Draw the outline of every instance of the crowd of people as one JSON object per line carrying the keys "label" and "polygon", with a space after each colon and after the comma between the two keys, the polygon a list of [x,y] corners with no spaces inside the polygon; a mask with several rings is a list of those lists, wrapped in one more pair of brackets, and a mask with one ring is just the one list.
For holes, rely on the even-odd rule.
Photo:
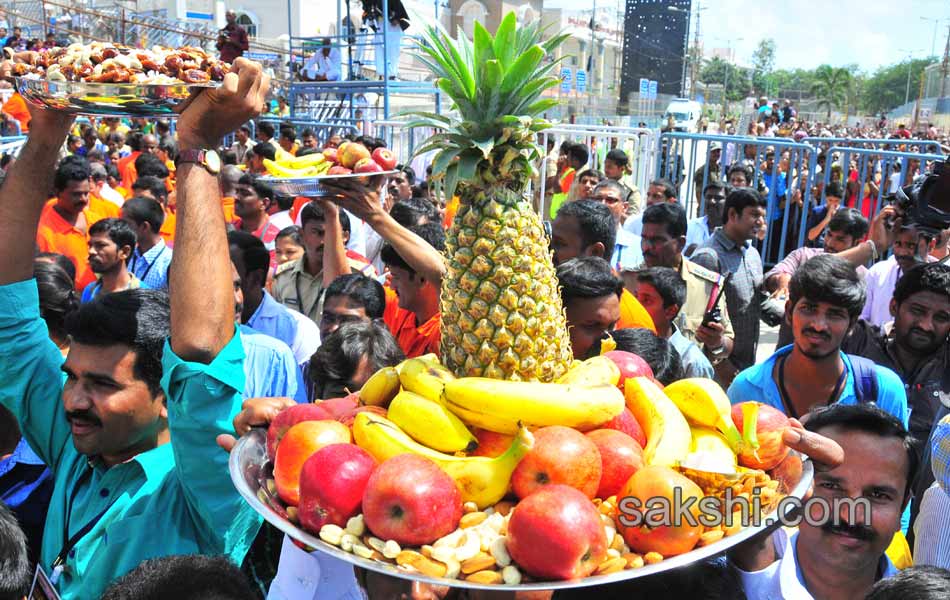
{"label": "crowd of people", "polygon": [[[63,598],[207,598],[344,598],[445,597],[458,592],[385,577],[300,548],[262,521],[232,486],[226,461],[235,436],[266,423],[284,406],[341,396],[357,389],[379,368],[440,350],[440,290],[445,271],[445,232],[458,209],[459,198],[441,198],[425,166],[401,165],[378,190],[354,182],[330,184],[334,198],[283,197],[260,177],[278,148],[300,157],[343,143],[339,135],[254,119],[268,96],[268,79],[256,64],[238,58],[224,86],[195,97],[175,123],[129,119],[82,120],[30,107],[29,138],[15,159],[6,160],[0,196],[0,368],[5,384],[0,399],[0,600],[25,597],[38,564]],[[722,181],[703,182],[703,214],[689,216],[676,184],[657,178],[642,195],[629,177],[631,159],[620,147],[604,151],[571,142],[551,151],[549,237],[575,359],[595,356],[609,335],[618,348],[640,354],[663,385],[687,377],[715,378],[734,402],[763,401],[796,420],[783,439],[819,463],[813,493],[822,498],[868,497],[874,510],[863,521],[776,531],[722,558],[635,582],[554,597],[896,598],[923,587],[920,598],[946,597],[950,574],[934,567],[950,568],[950,533],[944,512],[950,502],[950,273],[937,232],[904,205],[886,206],[869,219],[859,209],[829,202],[815,225],[817,245],[794,249],[767,271],[756,243],[774,211],[745,168],[730,167]],[[756,361],[761,321],[782,325],[782,342],[765,361]],[[361,135],[357,140],[373,150],[385,141]]]}

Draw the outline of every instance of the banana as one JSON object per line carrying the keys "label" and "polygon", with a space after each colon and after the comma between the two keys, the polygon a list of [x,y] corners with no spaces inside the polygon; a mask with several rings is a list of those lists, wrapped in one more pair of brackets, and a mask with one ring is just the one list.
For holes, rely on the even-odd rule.
{"label": "banana", "polygon": [[289,168],[300,169],[310,167],[314,167],[324,162],[327,162],[325,156],[321,153],[315,153],[299,157],[295,157],[291,160],[283,164]]}
{"label": "banana", "polygon": [[283,164],[288,163],[296,158],[294,156],[279,146],[275,146],[275,158],[276,162]]}
{"label": "banana", "polygon": [[450,371],[435,361],[429,361],[418,358],[413,358],[405,361],[398,370],[399,374],[399,379],[404,389],[415,393],[433,402],[441,403],[442,392],[446,382],[456,379]]}
{"label": "banana", "polygon": [[647,438],[647,443],[643,453],[646,464],[673,467],[678,465],[689,454],[692,438],[688,423],[678,408],[650,378],[642,377],[626,378],[625,385],[626,404],[642,428]]}
{"label": "banana", "polygon": [[506,452],[496,458],[480,457],[461,457],[449,455],[428,448],[418,443],[391,421],[379,415],[365,411],[357,413],[353,425],[353,435],[357,444],[380,462],[400,454],[413,453],[432,460],[454,480],[459,488],[463,502],[474,502],[480,509],[497,504],[508,491],[511,475],[518,463],[534,445],[534,436],[525,428],[521,428]]}
{"label": "banana", "polygon": [[690,452],[680,465],[692,469],[723,474],[737,474],[737,458],[725,437],[714,429],[703,427],[691,427],[691,439]]}
{"label": "banana", "polygon": [[665,394],[670,398],[691,425],[716,429],[723,433],[734,453],[739,451],[742,440],[742,436],[734,424],[731,414],[732,407],[728,398],[720,386],[713,380],[706,378],[689,378],[673,382],[664,389]]}
{"label": "banana", "polygon": [[615,386],[605,384],[594,386],[564,385],[555,383],[521,382],[475,377],[466,377],[445,382],[442,400],[446,407],[468,424],[499,433],[512,434],[517,432],[520,424],[533,428],[554,425],[563,425],[583,431],[593,429],[621,413],[624,406],[623,395]]}
{"label": "banana", "polygon": [[292,169],[276,161],[272,161],[265,158],[263,164],[268,173],[275,177],[290,178],[311,177],[316,175],[315,167],[309,167],[305,169]]}
{"label": "banana", "polygon": [[429,353],[424,355],[404,360],[395,366],[397,372],[401,373],[402,371],[407,365],[411,360],[420,360],[437,366],[441,366],[439,359],[437,355],[433,353]]}
{"label": "banana", "polygon": [[363,385],[359,393],[361,402],[366,405],[381,406],[385,407],[390,403],[400,390],[400,381],[398,373],[394,367],[384,367],[373,374]]}
{"label": "banana", "polygon": [[478,441],[460,419],[440,404],[410,391],[402,391],[396,395],[389,406],[387,415],[389,419],[416,441],[428,447],[442,452],[451,453],[462,451],[472,452],[478,445]]}
{"label": "banana", "polygon": [[607,357],[601,355],[593,357],[579,363],[575,362],[571,369],[555,382],[561,384],[571,384],[584,386],[607,385],[617,386],[621,373],[615,362]]}

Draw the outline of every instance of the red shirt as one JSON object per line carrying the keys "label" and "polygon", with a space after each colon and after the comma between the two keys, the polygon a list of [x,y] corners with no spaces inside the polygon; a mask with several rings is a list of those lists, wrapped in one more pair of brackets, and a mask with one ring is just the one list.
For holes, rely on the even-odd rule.
{"label": "red shirt", "polygon": [[[276,269],[277,265],[275,248],[276,249],[275,239],[280,232],[280,228],[270,222],[269,217],[258,229],[250,233],[262,241],[270,254],[270,265],[271,269]],[[239,230],[244,231],[242,227],[242,220],[238,217],[232,224]]]}

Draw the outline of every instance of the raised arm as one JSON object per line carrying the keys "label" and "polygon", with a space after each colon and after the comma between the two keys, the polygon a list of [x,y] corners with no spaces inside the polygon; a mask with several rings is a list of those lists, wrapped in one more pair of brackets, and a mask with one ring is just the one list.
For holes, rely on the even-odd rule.
{"label": "raised arm", "polygon": [[51,110],[31,109],[32,119],[28,138],[0,187],[0,257],[0,285],[31,279],[33,270],[34,239],[48,190],[52,189],[55,164],[61,148],[74,118]]}
{"label": "raised arm", "polygon": [[[177,170],[177,199],[176,242],[169,278],[171,313],[171,346],[176,355],[187,361],[209,363],[234,335],[233,291],[229,251],[217,177],[203,166],[194,162],[184,162]],[[259,113],[269,86],[269,77],[262,74],[259,64],[238,58],[218,89],[204,91],[192,99],[182,113],[177,127],[180,152],[185,154],[193,150],[210,150],[218,147],[223,136],[237,128]]]}
{"label": "raised arm", "polygon": [[359,183],[350,180],[345,182],[335,183],[331,188],[338,194],[333,199],[341,206],[363,220],[379,234],[385,241],[389,242],[400,256],[411,268],[438,287],[446,271],[445,261],[441,253],[420,237],[399,224],[383,208],[377,191]]}
{"label": "raised arm", "polygon": [[315,200],[324,208],[325,222],[325,227],[323,253],[323,288],[327,287],[338,277],[350,273],[349,263],[347,259],[342,227],[340,223],[339,208],[335,203],[322,198]]}

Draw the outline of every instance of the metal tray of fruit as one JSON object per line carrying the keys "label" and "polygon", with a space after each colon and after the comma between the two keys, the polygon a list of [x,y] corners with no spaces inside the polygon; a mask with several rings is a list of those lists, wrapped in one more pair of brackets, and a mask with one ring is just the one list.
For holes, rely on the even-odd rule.
{"label": "metal tray of fruit", "polygon": [[50,81],[43,78],[16,77],[16,88],[27,101],[39,107],[77,114],[105,116],[152,117],[173,117],[177,106],[199,90],[220,86],[219,82],[188,84],[183,82],[166,84],[96,83],[65,81]]}
{"label": "metal tray of fruit", "polygon": [[[230,454],[229,467],[231,478],[240,495],[269,523],[304,545],[359,567],[400,578],[459,588],[519,591],[576,588],[615,583],[652,575],[686,566],[720,554],[757,534],[776,529],[780,524],[778,510],[784,510],[787,515],[793,508],[782,503],[762,519],[762,524],[756,527],[748,527],[730,536],[680,555],[664,559],[656,563],[603,575],[595,575],[576,580],[546,581],[526,581],[517,585],[477,583],[460,579],[439,578],[400,568],[396,564],[361,557],[324,541],[294,524],[289,518],[283,504],[267,484],[272,475],[272,467],[266,453],[266,430],[253,428],[248,434],[240,438]],[[783,482],[789,489],[788,497],[803,498],[811,486],[814,472],[812,462],[806,458],[803,462],[800,479],[796,482]]]}
{"label": "metal tray of fruit", "polygon": [[395,170],[388,171],[365,173],[355,173],[335,175],[324,175],[312,177],[285,178],[272,176],[261,176],[258,180],[271,186],[277,194],[285,196],[316,197],[328,197],[334,194],[324,186],[329,181],[356,180],[365,185],[376,186],[382,178],[399,172]]}

